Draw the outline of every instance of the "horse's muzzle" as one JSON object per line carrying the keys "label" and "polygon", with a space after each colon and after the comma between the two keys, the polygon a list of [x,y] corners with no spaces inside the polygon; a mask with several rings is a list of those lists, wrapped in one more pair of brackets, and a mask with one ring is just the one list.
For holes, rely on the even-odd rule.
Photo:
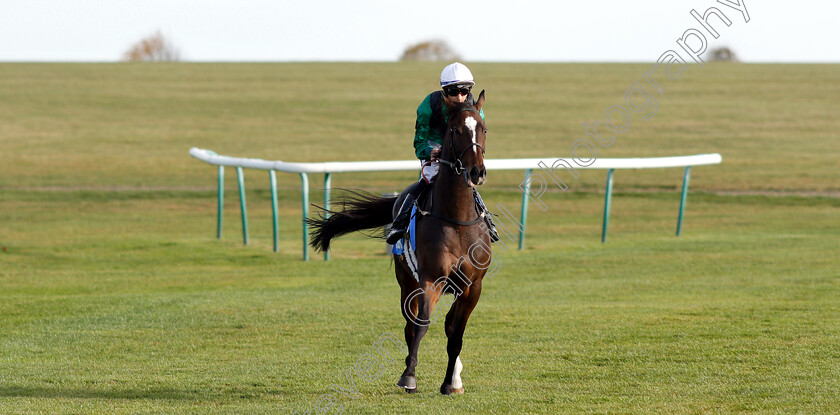
{"label": "horse's muzzle", "polygon": [[479,186],[483,184],[486,180],[486,169],[483,165],[479,167],[479,166],[474,167],[469,171],[470,177],[470,183],[474,186]]}

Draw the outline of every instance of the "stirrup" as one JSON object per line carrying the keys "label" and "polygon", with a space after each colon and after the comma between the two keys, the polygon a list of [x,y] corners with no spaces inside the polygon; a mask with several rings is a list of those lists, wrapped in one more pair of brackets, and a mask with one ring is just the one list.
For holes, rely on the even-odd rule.
{"label": "stirrup", "polygon": [[386,236],[386,242],[392,245],[396,244],[399,240],[403,238],[407,230],[410,220],[410,214],[414,199],[410,194],[404,200],[399,212],[391,225],[391,229]]}

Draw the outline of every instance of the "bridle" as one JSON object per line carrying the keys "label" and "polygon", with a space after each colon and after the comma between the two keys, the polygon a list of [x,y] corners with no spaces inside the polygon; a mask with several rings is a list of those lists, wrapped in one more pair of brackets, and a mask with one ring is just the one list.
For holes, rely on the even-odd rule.
{"label": "bridle", "polygon": [[[485,147],[476,142],[468,145],[459,152],[455,146],[454,141],[455,127],[451,127],[448,132],[447,140],[452,154],[459,154],[454,163],[439,157],[438,161],[449,166],[458,175],[463,177],[468,187],[471,187],[469,175],[463,165],[462,158],[465,152],[473,147],[478,146],[483,156],[485,153]],[[476,201],[476,207],[478,215],[476,219],[469,221],[463,221],[447,217],[435,212],[427,211],[422,210],[415,199],[414,203],[417,208],[417,214],[425,216],[428,215],[457,225],[466,226],[471,226],[483,221],[486,215],[490,211],[478,211],[477,192],[473,187],[474,198]],[[480,112],[473,108],[462,108],[455,114],[466,111]]]}
{"label": "bridle", "polygon": [[[447,165],[455,171],[456,175],[463,175],[469,185],[469,177],[463,165],[462,158],[466,151],[471,149],[476,146],[478,146],[483,156],[485,153],[485,147],[476,142],[466,146],[459,152],[456,148],[454,143],[455,127],[451,127],[448,132],[448,140],[449,148],[452,152],[452,154],[458,154],[458,156],[454,162],[440,158],[438,160],[439,162]],[[458,113],[468,111],[479,113],[479,111],[473,108],[463,108],[458,111]]]}

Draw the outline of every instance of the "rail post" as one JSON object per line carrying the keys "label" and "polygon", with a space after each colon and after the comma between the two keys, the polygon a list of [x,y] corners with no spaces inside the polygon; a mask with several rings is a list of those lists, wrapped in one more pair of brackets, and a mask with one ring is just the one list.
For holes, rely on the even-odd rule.
{"label": "rail post", "polygon": [[247,217],[246,198],[245,192],[244,177],[243,171],[242,167],[236,167],[237,172],[239,192],[241,215],[243,234],[243,241],[244,245],[249,245],[249,237]]}
{"label": "rail post", "polygon": [[676,236],[680,236],[681,232],[681,228],[684,214],[684,210],[687,199],[690,175],[690,166],[686,166],[684,172],[683,182],[680,203],[679,211],[678,216],[678,221],[676,231]]}
{"label": "rail post", "polygon": [[224,166],[220,165],[218,167],[218,189],[217,196],[218,200],[217,215],[217,239],[221,239],[222,237],[223,218],[224,200]]}
{"label": "rail post", "polygon": [[613,186],[613,177],[614,169],[609,169],[607,174],[606,191],[605,199],[603,220],[602,229],[602,238],[601,236],[602,244],[606,242],[611,203],[612,190]]}
{"label": "rail post", "polygon": [[273,248],[275,253],[279,251],[279,234],[278,211],[278,202],[277,189],[276,174],[275,170],[269,170],[270,183],[272,204],[273,236]]}
{"label": "rail post", "polygon": [[[331,186],[331,174],[327,171],[324,178],[324,206],[325,211],[323,214],[325,219],[329,217],[330,202],[331,194],[330,196]],[[324,252],[324,260],[329,262],[330,256],[329,249]]]}
{"label": "rail post", "polygon": [[309,188],[308,175],[305,173],[300,173],[302,184],[302,202],[303,218],[302,222],[303,240],[303,260],[308,262],[309,258],[308,241],[309,241],[307,219],[309,215]]}
{"label": "rail post", "polygon": [[521,209],[521,220],[520,218],[521,225],[520,229],[519,238],[518,249],[523,251],[524,247],[524,242],[526,227],[528,208],[529,201],[528,200],[531,184],[530,177],[532,173],[532,169],[527,169],[525,173],[525,178],[522,198]]}

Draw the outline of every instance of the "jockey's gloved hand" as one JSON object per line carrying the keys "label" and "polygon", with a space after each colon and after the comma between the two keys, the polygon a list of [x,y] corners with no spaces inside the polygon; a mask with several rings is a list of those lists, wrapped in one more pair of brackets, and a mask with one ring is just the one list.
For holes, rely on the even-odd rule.
{"label": "jockey's gloved hand", "polygon": [[432,161],[436,161],[439,159],[440,151],[439,149],[432,149],[430,153],[430,160]]}

